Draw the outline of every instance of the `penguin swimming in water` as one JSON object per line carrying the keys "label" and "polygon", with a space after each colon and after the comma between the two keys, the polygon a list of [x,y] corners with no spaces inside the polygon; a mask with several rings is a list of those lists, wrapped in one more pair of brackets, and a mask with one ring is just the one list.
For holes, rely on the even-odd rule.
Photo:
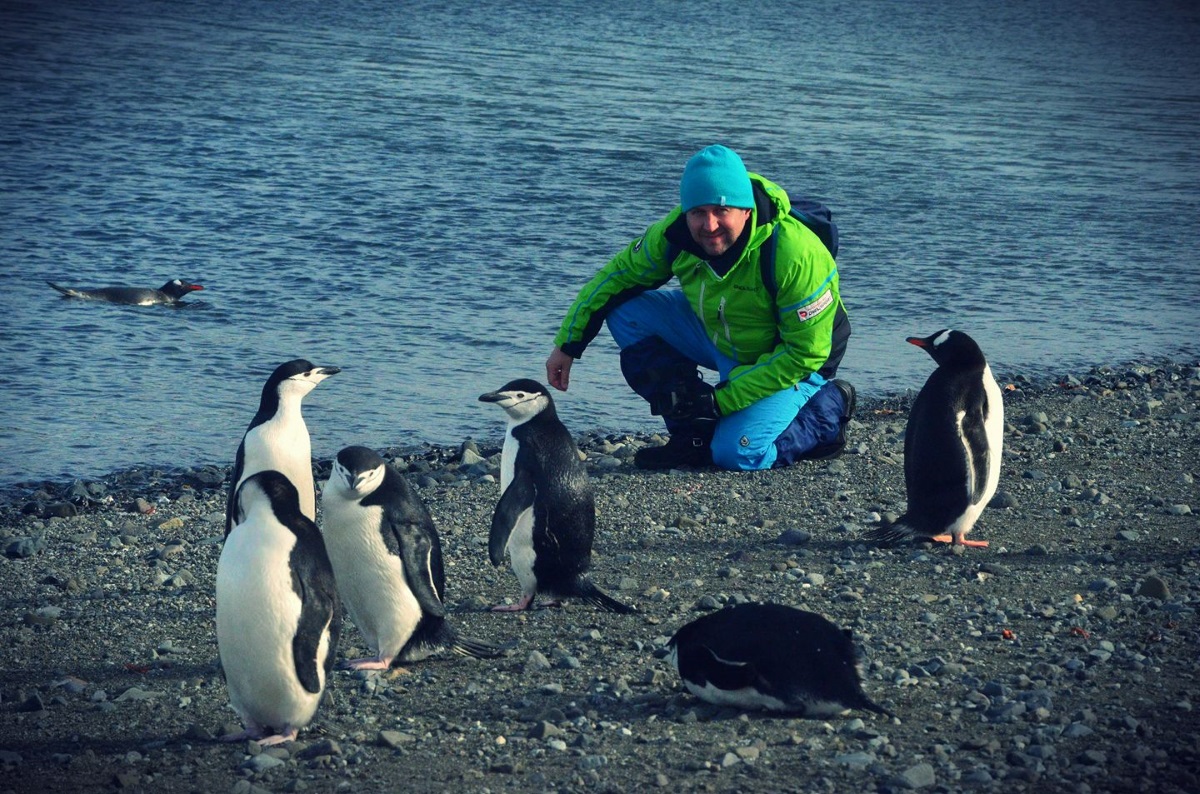
{"label": "penguin swimming in water", "polygon": [[926,337],[909,337],[906,341],[927,351],[937,364],[912,405],[905,434],[905,475],[908,510],[893,525],[868,532],[867,538],[888,546],[916,538],[975,547],[987,547],[988,542],[965,539],[998,487],[1002,455],[1004,411],[1002,395],[980,347],[969,335],[946,328]]}
{"label": "penguin swimming in water", "polygon": [[237,522],[226,539],[219,560],[216,579],[216,623],[219,654],[232,705],[243,721],[246,730],[222,737],[225,742],[256,738],[262,746],[294,740],[298,731],[312,720],[330,674],[340,632],[341,616],[333,574],[321,535],[314,523],[300,512],[297,490],[284,474],[268,469],[245,479],[237,494]]}
{"label": "penguin swimming in water", "polygon": [[319,367],[304,359],[296,359],[277,366],[262,389],[259,407],[239,445],[230,477],[230,485],[226,514],[226,535],[234,524],[235,497],[238,487],[246,477],[260,470],[275,469],[292,481],[299,493],[301,512],[312,521],[316,516],[315,489],[312,470],[310,437],[301,413],[301,400],[323,380],[341,371],[339,367]]}
{"label": "penguin swimming in water", "polygon": [[181,298],[190,292],[204,290],[203,286],[178,279],[173,279],[158,289],[151,289],[127,287],[109,287],[94,289],[80,289],[64,287],[48,281],[49,285],[66,297],[107,302],[118,304],[143,306],[164,304],[177,306],[196,305],[184,303]]}
{"label": "penguin swimming in water", "polygon": [[828,717],[849,709],[863,709],[891,716],[891,712],[870,700],[863,692],[850,631],[840,629],[820,615],[783,605],[746,603],[727,607],[703,616],[681,627],[668,642],[669,657],[686,687],[694,696],[712,704],[754,710],[795,713],[807,717]]}
{"label": "penguin swimming in water", "polygon": [[501,649],[485,641],[458,635],[446,620],[444,571],[439,537],[429,511],[399,471],[387,464],[377,452],[362,446],[349,446],[339,451],[322,494],[323,533],[343,605],[377,656],[346,662],[349,669],[388,669],[392,663],[418,661],[445,647],[461,655],[483,658],[499,656]]}
{"label": "penguin swimming in water", "polygon": [[538,592],[560,597],[575,597],[611,612],[628,613],[635,610],[602,592],[583,575],[590,565],[595,523],[594,493],[575,442],[557,415],[552,398],[544,386],[532,379],[518,379],[479,397],[479,401],[495,403],[505,410],[508,420],[501,460],[501,497],[494,512],[489,538],[489,556],[493,566],[501,566],[506,550],[523,591],[516,606],[494,606],[494,611],[518,611],[530,608]]}

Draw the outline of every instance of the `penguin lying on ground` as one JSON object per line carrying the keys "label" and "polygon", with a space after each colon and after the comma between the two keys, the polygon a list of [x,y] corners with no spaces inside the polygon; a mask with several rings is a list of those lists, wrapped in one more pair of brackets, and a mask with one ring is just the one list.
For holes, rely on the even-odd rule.
{"label": "penguin lying on ground", "polygon": [[715,705],[800,714],[806,717],[827,717],[849,709],[863,709],[891,716],[891,712],[870,700],[863,692],[850,631],[842,630],[820,615],[787,606],[767,603],[734,605],[708,614],[681,627],[667,644],[671,659],[686,688],[697,697]]}
{"label": "penguin lying on ground", "polygon": [[418,661],[445,647],[461,655],[483,658],[499,656],[501,649],[483,640],[459,636],[446,620],[444,571],[439,537],[427,508],[401,474],[372,449],[352,445],[339,451],[322,495],[323,533],[342,601],[376,656],[347,662],[350,669],[386,669],[394,662]]}
{"label": "penguin lying on ground", "polygon": [[231,474],[226,514],[226,535],[232,529],[237,488],[246,477],[259,471],[271,469],[279,471],[291,481],[299,493],[301,512],[312,521],[316,516],[315,489],[312,470],[310,437],[301,413],[301,400],[324,379],[341,371],[338,367],[318,367],[303,359],[295,359],[277,367],[266,382],[262,390],[259,407],[239,445]]}
{"label": "penguin lying on ground", "polygon": [[516,606],[495,606],[495,611],[518,611],[528,609],[539,592],[561,597],[575,597],[611,612],[630,613],[633,609],[602,592],[583,575],[590,563],[595,523],[594,493],[574,440],[558,418],[551,396],[539,382],[520,378],[479,397],[479,401],[496,403],[509,415],[501,460],[501,497],[494,512],[489,538],[489,555],[493,566],[501,566],[506,550],[523,591]]}
{"label": "penguin lying on ground", "polygon": [[916,538],[984,548],[989,543],[964,539],[998,488],[1002,454],[1004,405],[1001,393],[979,345],[965,333],[945,328],[926,338],[910,337],[906,341],[926,350],[938,365],[919,393],[910,411],[905,438],[905,474],[908,510],[893,525],[871,531],[867,537],[887,546]]}
{"label": "penguin lying on ground", "polygon": [[226,539],[219,559],[216,581],[216,625],[220,659],[232,705],[241,718],[246,730],[222,737],[224,741],[255,739],[264,746],[294,740],[298,731],[312,720],[330,673],[339,637],[341,620],[334,578],[322,538],[315,524],[300,512],[296,487],[277,471],[262,471],[245,480],[237,494],[237,522]]}
{"label": "penguin lying on ground", "polygon": [[181,298],[190,292],[205,289],[200,285],[177,279],[168,282],[158,289],[151,289],[127,287],[109,287],[94,289],[79,289],[59,286],[51,281],[46,283],[66,297],[107,302],[119,304],[143,306],[165,304],[178,306],[193,305],[182,302]]}

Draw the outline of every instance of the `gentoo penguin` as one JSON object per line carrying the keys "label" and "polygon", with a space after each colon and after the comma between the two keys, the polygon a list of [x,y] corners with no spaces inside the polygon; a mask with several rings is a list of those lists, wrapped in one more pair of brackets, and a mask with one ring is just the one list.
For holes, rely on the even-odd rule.
{"label": "gentoo penguin", "polygon": [[80,289],[64,287],[48,281],[49,285],[66,297],[100,301],[119,304],[143,306],[165,304],[180,306],[187,305],[181,301],[182,297],[190,292],[205,289],[200,285],[177,279],[168,282],[158,289],[153,289],[126,287],[109,287],[94,289]]}
{"label": "gentoo penguin", "polygon": [[867,537],[888,546],[914,538],[985,548],[988,542],[964,539],[996,491],[1000,474],[1004,407],[1001,393],[979,345],[964,332],[943,329],[927,337],[909,337],[906,341],[926,350],[938,365],[913,402],[906,428],[905,447],[906,513],[893,525],[869,532]]}
{"label": "gentoo penguin", "polygon": [[807,717],[827,717],[855,707],[891,716],[891,712],[870,700],[863,692],[850,631],[842,630],[818,614],[778,604],[745,603],[714,611],[681,627],[668,642],[669,657],[689,692],[709,703],[740,708],[795,713]]}
{"label": "gentoo penguin", "polygon": [[418,661],[445,647],[463,655],[481,658],[498,656],[500,649],[482,640],[458,636],[446,619],[444,572],[439,537],[428,509],[401,474],[376,452],[363,446],[349,446],[339,451],[322,494],[323,534],[343,604],[376,656],[347,662],[350,669],[387,669],[394,662]]}
{"label": "gentoo penguin", "polygon": [[216,581],[216,625],[220,659],[233,707],[242,719],[245,731],[223,737],[226,742],[251,738],[266,746],[295,739],[298,729],[310,723],[325,687],[336,651],[341,621],[333,572],[317,526],[300,512],[297,490],[287,477],[271,469],[248,477],[237,491],[237,522],[226,539],[219,559]]}
{"label": "gentoo penguin", "polygon": [[341,370],[337,367],[319,367],[304,359],[294,359],[276,368],[263,387],[259,407],[240,443],[230,477],[229,497],[227,501],[226,535],[233,526],[236,490],[244,478],[258,471],[273,469],[287,476],[298,489],[302,513],[312,521],[316,516],[315,490],[312,470],[310,437],[301,413],[301,401],[318,383]]}
{"label": "gentoo penguin", "polygon": [[595,523],[594,493],[575,442],[557,415],[550,394],[538,381],[520,378],[479,397],[479,401],[497,403],[509,416],[501,460],[501,497],[494,512],[489,538],[489,555],[493,566],[501,566],[506,551],[523,590],[518,605],[492,607],[497,611],[518,611],[530,608],[538,591],[560,597],[575,597],[612,612],[631,613],[632,608],[606,595],[583,575],[590,563]]}

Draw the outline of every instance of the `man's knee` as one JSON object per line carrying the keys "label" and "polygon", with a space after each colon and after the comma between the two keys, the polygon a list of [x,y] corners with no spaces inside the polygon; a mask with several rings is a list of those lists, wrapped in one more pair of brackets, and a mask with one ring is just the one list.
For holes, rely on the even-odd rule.
{"label": "man's knee", "polygon": [[713,464],[720,468],[735,471],[753,471],[771,468],[774,462],[775,452],[773,441],[756,442],[746,436],[723,438],[719,432],[712,445]]}

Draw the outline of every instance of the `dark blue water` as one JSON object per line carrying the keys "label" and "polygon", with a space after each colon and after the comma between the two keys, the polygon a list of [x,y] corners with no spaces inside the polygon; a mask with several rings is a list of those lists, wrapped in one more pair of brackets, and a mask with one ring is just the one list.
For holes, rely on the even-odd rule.
{"label": "dark blue water", "polygon": [[[752,170],[832,205],[842,233],[841,278],[855,333],[841,373],[869,395],[920,386],[932,362],[902,339],[953,325],[978,338],[999,373],[1060,373],[1147,356],[1192,356],[1197,352],[1200,226],[1200,20],[1194,3],[985,2],[627,3],[551,2],[449,4],[389,2],[0,2],[0,396],[0,481],[101,473],[130,465],[229,463],[270,369],[297,355],[345,369],[305,400],[315,455],[328,456],[350,442],[376,447],[500,437],[502,417],[475,397],[517,376],[542,377],[553,334],[575,291],[614,251],[673,206],[683,161],[704,144],[721,141],[738,149]],[[642,430],[656,425],[620,380],[614,346],[604,333],[576,366],[559,410],[573,429]],[[176,276],[202,283],[203,307],[190,310],[137,309],[60,300],[44,283],[157,286]]]}

